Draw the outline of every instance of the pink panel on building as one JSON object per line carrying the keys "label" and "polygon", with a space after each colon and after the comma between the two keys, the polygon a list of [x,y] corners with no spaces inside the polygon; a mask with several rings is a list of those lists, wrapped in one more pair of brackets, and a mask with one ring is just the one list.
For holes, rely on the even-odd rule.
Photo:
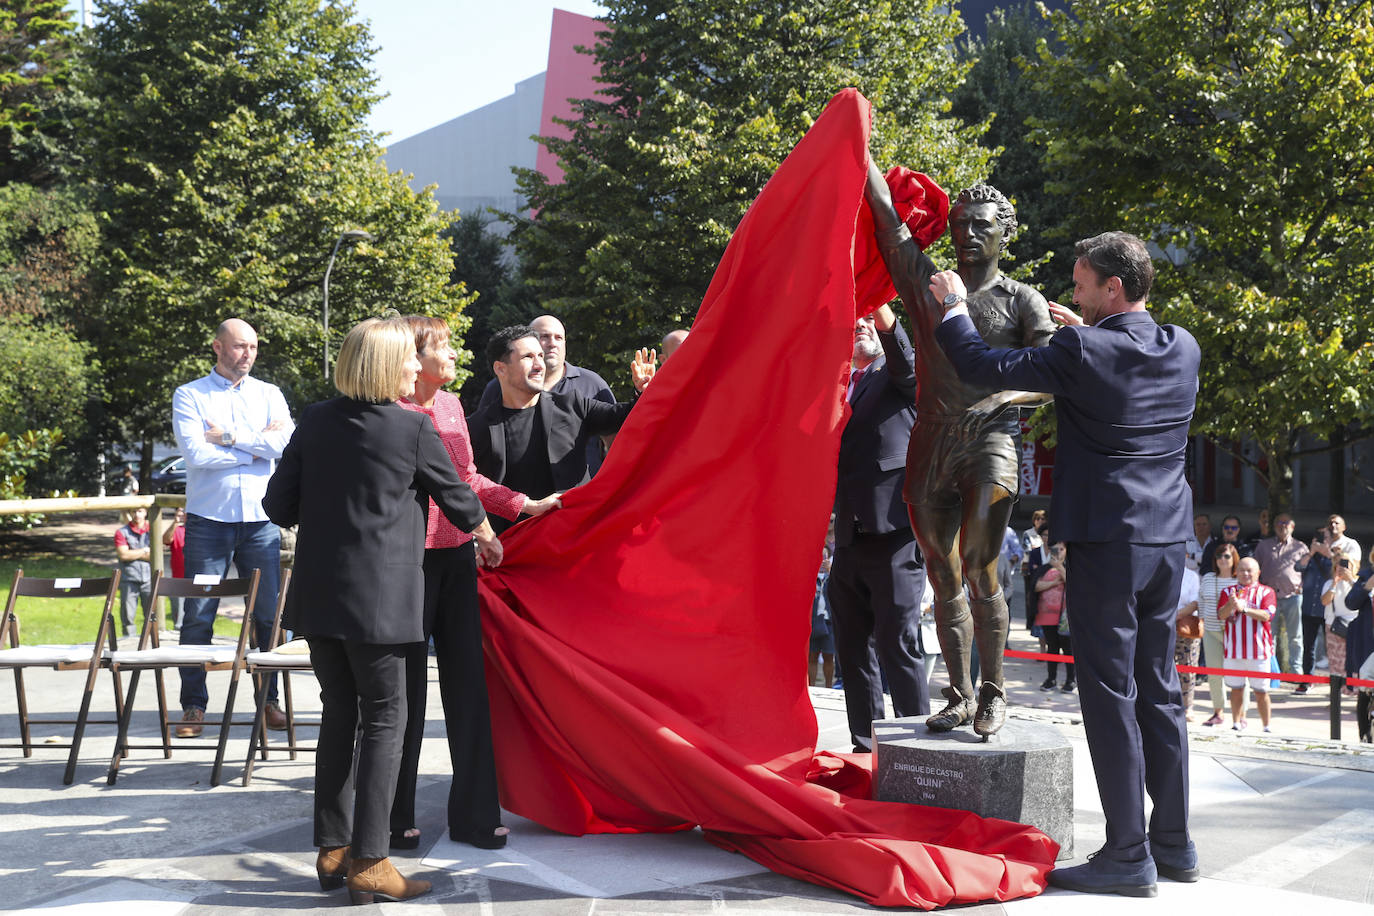
{"label": "pink panel on building", "polygon": [[[596,42],[596,31],[605,29],[605,23],[593,18],[554,8],[553,13],[540,128],[540,136],[567,137],[570,133],[564,126],[553,123],[555,117],[569,119],[574,115],[569,98],[589,98],[601,87],[594,81],[599,71],[592,56],[577,53],[576,46],[592,47]],[[536,168],[554,183],[561,181],[563,172],[555,156],[540,144],[536,157]]]}

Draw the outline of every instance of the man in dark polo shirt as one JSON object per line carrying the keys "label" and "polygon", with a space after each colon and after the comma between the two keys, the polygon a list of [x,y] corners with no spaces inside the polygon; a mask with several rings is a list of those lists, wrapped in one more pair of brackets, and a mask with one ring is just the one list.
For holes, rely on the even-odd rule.
{"label": "man in dark polo shirt", "polygon": [[[469,420],[475,463],[485,477],[537,499],[566,490],[590,479],[586,446],[593,437],[616,433],[628,415],[633,403],[611,404],[573,392],[545,390],[546,357],[534,327],[516,325],[497,332],[487,346],[487,356],[500,390],[500,398],[480,407]],[[642,392],[653,375],[654,364],[641,349],[631,366],[636,393]]]}

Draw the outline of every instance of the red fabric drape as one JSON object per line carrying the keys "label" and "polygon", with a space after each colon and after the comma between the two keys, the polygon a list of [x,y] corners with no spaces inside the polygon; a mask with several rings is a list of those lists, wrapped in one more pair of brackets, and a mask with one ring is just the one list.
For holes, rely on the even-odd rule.
{"label": "red fabric drape", "polygon": [[[563,833],[670,831],[701,825],[715,844],[744,853],[775,871],[851,892],[875,904],[927,906],[1038,894],[1058,847],[1034,829],[953,811],[868,800],[868,757],[815,753],[817,726],[805,685],[810,603],[834,489],[839,437],[848,410],[843,398],[855,318],[893,296],[863,203],[870,105],[853,89],[839,94],[765,187],[734,234],[686,340],[637,404],[595,480],[566,494],[563,508],[508,531],[505,564],[481,576],[488,677],[504,806]],[[898,198],[911,200],[919,235],[942,231],[949,204],[937,187],[909,175],[892,177]]]}

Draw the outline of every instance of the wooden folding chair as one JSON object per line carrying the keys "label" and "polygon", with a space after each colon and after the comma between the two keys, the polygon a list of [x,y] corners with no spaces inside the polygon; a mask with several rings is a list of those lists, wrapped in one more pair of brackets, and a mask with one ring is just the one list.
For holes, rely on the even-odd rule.
{"label": "wooden folding chair", "polygon": [[[120,574],[117,569],[110,578],[25,578],[21,569],[16,569],[3,614],[0,618],[0,645],[7,639],[9,647],[0,649],[0,669],[12,669],[14,677],[21,743],[4,743],[0,747],[23,749],[24,757],[32,757],[31,725],[75,725],[70,743],[52,744],[44,742],[45,747],[71,748],[63,781],[67,786],[72,783],[85,728],[89,724],[116,724],[122,715],[123,697],[118,672],[112,672],[117,719],[88,719],[97,674],[102,667],[108,667],[106,654],[117,650],[116,632],[112,624],[112,610],[117,600]],[[73,599],[102,596],[106,597],[94,643],[67,645],[22,645],[20,624],[15,610],[18,597]],[[29,668],[46,668],[58,671],[86,671],[85,686],[76,719],[29,716],[23,672]]]}
{"label": "wooden folding chair", "polygon": [[[168,668],[199,667],[206,672],[227,670],[232,672],[223,716],[220,720],[216,755],[211,777],[211,786],[218,785],[231,724],[249,724],[232,722],[232,714],[243,658],[249,646],[253,625],[253,613],[260,573],[255,568],[248,579],[225,579],[212,584],[190,579],[175,579],[154,573],[151,606],[158,607],[158,598],[210,598],[243,597],[245,601],[244,619],[235,645],[190,645],[160,646],[159,626],[151,614],[145,625],[137,649],[110,653],[109,662],[115,672],[129,670],[131,674],[115,749],[107,776],[107,784],[115,785],[121,760],[131,750],[160,749],[168,759],[172,749],[169,727],[185,724],[201,724],[207,728],[215,726],[210,719],[195,723],[169,719],[163,673]],[[127,739],[140,674],[145,671],[153,671],[156,683],[162,742],[155,745],[130,745]]]}
{"label": "wooden folding chair", "polygon": [[245,668],[253,678],[257,700],[257,709],[245,764],[242,784],[246,786],[250,784],[255,756],[260,753],[263,760],[268,758],[268,734],[265,729],[266,687],[267,678],[274,673],[281,674],[282,690],[286,704],[287,728],[286,748],[291,759],[296,760],[298,752],[314,752],[316,747],[297,744],[296,725],[319,726],[318,720],[297,723],[291,691],[290,674],[313,670],[308,646],[304,639],[293,640],[283,645],[281,641],[281,623],[291,577],[291,569],[283,571],[271,637],[270,646],[246,654]]}

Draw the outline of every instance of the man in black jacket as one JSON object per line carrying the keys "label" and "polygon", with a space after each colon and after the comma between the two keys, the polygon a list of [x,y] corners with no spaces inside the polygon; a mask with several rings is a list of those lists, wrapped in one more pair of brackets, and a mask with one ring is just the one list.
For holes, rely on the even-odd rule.
{"label": "man in black jacket", "polygon": [[[487,356],[501,390],[501,398],[481,408],[468,420],[476,466],[484,476],[537,500],[590,480],[586,444],[595,436],[616,433],[627,417],[634,401],[613,405],[571,392],[559,393],[544,390],[545,361],[536,331],[528,326],[511,326],[496,333],[487,346]],[[654,363],[640,350],[631,367],[637,394],[643,390],[653,375]],[[494,518],[498,531],[510,526]]]}
{"label": "man in black jacket", "polygon": [[852,412],[841,438],[835,510],[835,551],[828,588],[851,736],[856,753],[871,750],[871,721],[885,716],[879,662],[886,673],[897,717],[929,714],[929,699],[919,639],[920,606],[926,577],[902,496],[908,442],[915,419],[916,382],[913,347],[890,307],[886,305],[855,323],[852,378],[847,393]]}

